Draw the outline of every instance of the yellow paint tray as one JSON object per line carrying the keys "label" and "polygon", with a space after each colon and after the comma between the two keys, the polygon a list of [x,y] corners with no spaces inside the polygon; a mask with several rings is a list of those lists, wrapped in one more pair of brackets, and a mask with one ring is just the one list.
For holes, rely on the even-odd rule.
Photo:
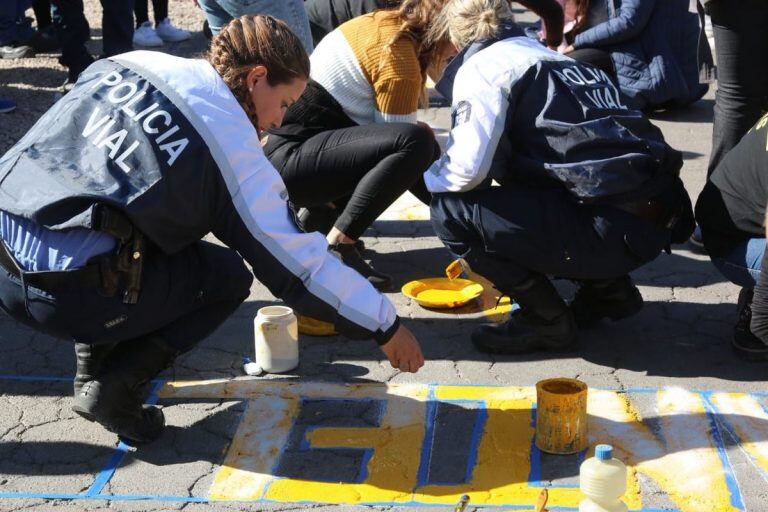
{"label": "yellow paint tray", "polygon": [[299,333],[312,336],[332,336],[338,334],[333,324],[316,319],[308,316],[298,315],[297,317],[298,331]]}
{"label": "yellow paint tray", "polygon": [[405,284],[401,290],[403,294],[414,300],[423,307],[443,309],[459,307],[480,296],[483,290],[482,285],[467,279],[450,279],[441,277],[439,278],[428,278],[416,280]]}

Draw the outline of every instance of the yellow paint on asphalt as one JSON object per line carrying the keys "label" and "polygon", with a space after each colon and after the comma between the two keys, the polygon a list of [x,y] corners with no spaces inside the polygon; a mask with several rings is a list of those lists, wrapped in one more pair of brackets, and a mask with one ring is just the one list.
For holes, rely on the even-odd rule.
{"label": "yellow paint on asphalt", "polygon": [[[161,398],[238,398],[250,401],[240,427],[211,488],[210,497],[217,500],[246,500],[266,499],[278,502],[310,501],[344,504],[374,503],[455,504],[462,494],[469,494],[473,505],[533,506],[542,488],[530,485],[534,428],[531,421],[536,391],[531,387],[429,386],[422,384],[334,384],[296,381],[238,379],[168,383],[160,392]],[[628,465],[628,490],[624,500],[630,509],[642,509],[640,473],[647,475],[682,512],[735,511],[702,395],[677,388],[642,395],[656,403],[658,419],[646,424],[625,393],[591,389],[588,396],[589,444],[608,443],[614,445],[616,455]],[[328,427],[321,425],[306,431],[306,449],[342,448],[370,450],[361,482],[331,482],[274,475],[304,398],[332,400],[377,399],[385,403],[380,424],[375,427]],[[466,483],[457,485],[419,484],[429,400],[451,403],[476,402],[486,411],[484,428],[473,449],[474,460]],[[744,448],[764,470],[768,459],[768,416],[757,401],[747,395],[722,393],[713,395],[719,421],[726,421],[744,441]],[[549,492],[549,506],[576,507],[582,497],[577,488],[555,486]]]}
{"label": "yellow paint on asphalt", "polygon": [[715,443],[712,438],[711,425],[706,413],[702,396],[680,388],[669,388],[657,392],[657,404],[665,445],[662,449],[666,452],[664,456],[641,462],[638,468],[654,478],[659,486],[667,491],[683,512],[694,511],[721,512],[738,510],[729,504],[730,494]]}
{"label": "yellow paint on asphalt", "polygon": [[768,436],[766,432],[766,424],[768,424],[768,414],[761,404],[752,396],[741,393],[714,393],[711,399],[714,404],[740,440],[740,445],[752,458],[765,475],[768,475]]}

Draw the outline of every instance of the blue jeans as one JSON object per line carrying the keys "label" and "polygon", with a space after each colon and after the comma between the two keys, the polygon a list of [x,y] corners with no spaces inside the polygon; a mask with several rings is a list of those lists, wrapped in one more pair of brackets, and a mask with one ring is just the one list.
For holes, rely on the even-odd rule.
{"label": "blue jeans", "polygon": [[735,284],[747,288],[754,288],[761,273],[761,263],[766,247],[766,238],[754,238],[746,241],[739,245],[728,256],[712,258],[712,262],[724,277]]}
{"label": "blue jeans", "polygon": [[34,32],[31,26],[29,19],[25,17],[25,10],[31,6],[31,0],[3,0],[3,6],[0,12],[0,46],[8,45],[15,42],[26,42],[34,36]]}
{"label": "blue jeans", "polygon": [[265,14],[270,15],[285,22],[289,27],[299,38],[309,54],[313,51],[313,44],[308,17],[303,4],[303,0],[199,0],[199,4],[203,10],[214,35],[218,33],[223,26],[233,19],[248,14]]}

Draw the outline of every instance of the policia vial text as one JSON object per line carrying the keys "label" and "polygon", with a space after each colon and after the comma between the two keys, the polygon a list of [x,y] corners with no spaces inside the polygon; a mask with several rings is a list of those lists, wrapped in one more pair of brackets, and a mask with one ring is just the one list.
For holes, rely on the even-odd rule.
{"label": "policia vial text", "polygon": [[[154,103],[137,113],[133,108],[147,93],[146,89],[139,92],[137,84],[124,80],[120,73],[114,71],[107,74],[95,85],[94,89],[103,86],[107,87],[106,100],[113,105],[123,104],[119,110],[135,123],[140,123],[144,133],[151,135],[158,135],[153,141],[158,145],[158,149],[166,153],[168,157],[167,165],[171,166],[189,144],[188,138],[177,138],[171,141],[168,140],[180,130],[179,125],[175,123],[171,114],[164,110],[158,110],[160,104]],[[96,147],[109,149],[109,156],[126,174],[132,170],[125,162],[126,158],[139,147],[140,141],[134,140],[124,149],[128,132],[125,128],[112,131],[117,121],[108,114],[102,115],[99,107],[95,107],[82,133]]]}

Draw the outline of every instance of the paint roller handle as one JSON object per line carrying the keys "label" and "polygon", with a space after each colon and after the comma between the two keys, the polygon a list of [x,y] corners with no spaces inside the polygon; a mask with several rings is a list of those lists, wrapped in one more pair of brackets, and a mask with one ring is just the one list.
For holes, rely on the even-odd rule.
{"label": "paint roller handle", "polygon": [[419,343],[413,334],[406,327],[401,324],[391,339],[386,343],[380,347],[382,351],[387,357],[392,367],[405,372],[416,373],[424,364],[424,358]]}
{"label": "paint roller handle", "polygon": [[470,499],[468,495],[464,494],[466,495],[462,495],[454,510],[454,512],[464,512],[468,504]]}

